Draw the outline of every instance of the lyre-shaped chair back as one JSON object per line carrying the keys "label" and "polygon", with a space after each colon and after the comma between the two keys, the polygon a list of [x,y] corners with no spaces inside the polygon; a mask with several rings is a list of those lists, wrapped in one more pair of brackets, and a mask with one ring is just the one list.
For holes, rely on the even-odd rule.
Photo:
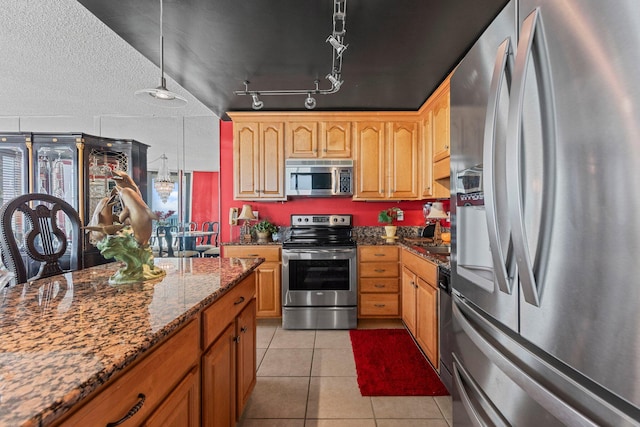
{"label": "lyre-shaped chair back", "polygon": [[[33,279],[48,277],[65,272],[61,264],[62,258],[69,254],[68,271],[81,269],[83,265],[82,256],[84,239],[81,233],[82,224],[77,212],[72,206],[62,199],[46,194],[35,193],[18,196],[3,205],[0,209],[0,243],[2,250],[2,260],[8,270],[14,273],[16,283],[23,283]],[[36,262],[40,262],[39,272],[30,278],[29,267],[24,263],[25,256]],[[24,215],[17,215],[18,211]]]}

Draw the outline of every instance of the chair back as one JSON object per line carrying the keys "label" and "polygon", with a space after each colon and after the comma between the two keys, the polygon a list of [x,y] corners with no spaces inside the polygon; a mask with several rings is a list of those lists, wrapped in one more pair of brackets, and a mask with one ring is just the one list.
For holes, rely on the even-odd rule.
{"label": "chair back", "polygon": [[161,257],[166,250],[167,256],[172,257],[174,256],[173,249],[173,245],[174,235],[177,231],[177,226],[158,226],[156,229],[156,233],[158,248],[158,256]]}
{"label": "chair back", "polygon": [[[58,274],[83,268],[83,249],[84,237],[81,233],[82,223],[76,210],[64,200],[47,194],[36,193],[22,195],[10,200],[0,208],[0,247],[2,251],[2,260],[7,269],[14,274],[15,283],[22,283],[39,278],[49,277]],[[36,275],[31,274],[28,259],[40,264]]]}
{"label": "chair back", "polygon": [[197,245],[212,245],[217,246],[218,242],[219,227],[219,223],[214,221],[205,221],[202,225],[202,231],[209,232],[213,232],[214,234],[207,235],[202,237],[198,239]]}

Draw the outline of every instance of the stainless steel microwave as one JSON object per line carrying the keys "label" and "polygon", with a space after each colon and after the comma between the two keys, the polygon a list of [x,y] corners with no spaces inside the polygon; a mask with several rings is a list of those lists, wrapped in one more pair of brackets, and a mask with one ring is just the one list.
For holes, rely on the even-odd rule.
{"label": "stainless steel microwave", "polygon": [[353,160],[327,160],[305,159],[288,159],[285,163],[286,196],[307,196],[318,197],[341,196],[353,196]]}

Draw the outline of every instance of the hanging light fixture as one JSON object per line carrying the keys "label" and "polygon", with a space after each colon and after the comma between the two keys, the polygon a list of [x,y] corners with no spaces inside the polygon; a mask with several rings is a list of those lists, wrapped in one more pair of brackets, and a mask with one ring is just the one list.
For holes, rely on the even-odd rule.
{"label": "hanging light fixture", "polygon": [[171,179],[168,168],[167,163],[168,159],[164,153],[161,157],[162,162],[159,168],[157,176],[154,183],[154,187],[160,197],[162,202],[166,203],[170,195],[174,189],[174,183]]}
{"label": "hanging light fixture", "polygon": [[163,0],[160,0],[160,63],[161,75],[160,86],[153,88],[139,90],[135,92],[135,96],[142,101],[149,104],[157,106],[176,108],[186,106],[187,100],[173,92],[169,91],[166,87],[166,80],[164,74],[164,51],[163,28]]}

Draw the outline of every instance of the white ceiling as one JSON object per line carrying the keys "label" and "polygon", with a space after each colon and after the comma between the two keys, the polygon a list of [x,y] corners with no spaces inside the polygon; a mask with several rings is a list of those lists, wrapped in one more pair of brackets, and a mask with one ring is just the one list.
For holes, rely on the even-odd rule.
{"label": "white ceiling", "polygon": [[0,117],[59,116],[149,116],[164,117],[187,116],[215,116],[209,109],[167,76],[167,88],[188,99],[188,105],[181,109],[154,107],[141,102],[134,97],[134,92],[139,89],[154,87],[160,85],[160,69],[129,45],[75,0],[1,0],[0,8]]}

